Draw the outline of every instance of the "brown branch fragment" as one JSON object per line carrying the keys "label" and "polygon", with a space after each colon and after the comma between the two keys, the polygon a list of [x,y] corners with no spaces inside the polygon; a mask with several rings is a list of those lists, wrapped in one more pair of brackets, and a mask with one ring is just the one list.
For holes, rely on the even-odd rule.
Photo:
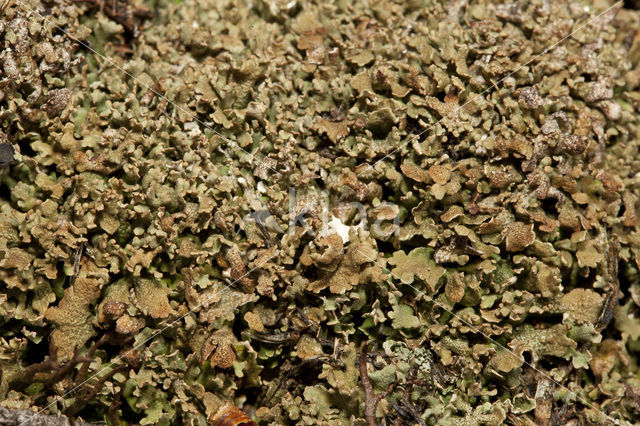
{"label": "brown branch fragment", "polygon": [[378,403],[390,393],[394,387],[393,383],[384,391],[376,395],[371,384],[367,371],[368,341],[362,341],[360,348],[360,355],[359,370],[365,393],[365,418],[368,426],[376,426],[376,411]]}
{"label": "brown branch fragment", "polygon": [[[25,368],[18,374],[9,380],[9,385],[19,387],[25,386],[35,382],[40,382],[46,384],[52,384],[57,382],[70,373],[77,364],[85,362],[91,362],[91,359],[78,354],[77,347],[74,351],[74,357],[61,366],[58,366],[57,351],[52,342],[49,347],[49,359],[39,363],[31,365]],[[42,377],[45,372],[49,374]]]}
{"label": "brown branch fragment", "polygon": [[74,356],[61,367],[55,369],[50,375],[50,376],[42,380],[37,380],[43,383],[48,384],[53,384],[59,382],[63,378],[69,374],[78,364],[83,363],[89,363],[93,360],[85,356],[80,355],[76,347],[74,350]]}
{"label": "brown branch fragment", "polygon": [[66,411],[66,414],[72,416],[76,414],[84,408],[88,402],[92,401],[102,388],[105,382],[113,377],[117,373],[125,369],[126,367],[125,365],[121,365],[111,370],[109,373],[108,373],[101,377],[99,379],[88,391],[85,395],[77,396],[77,398],[73,405]]}
{"label": "brown branch fragment", "polygon": [[115,395],[109,407],[108,412],[108,418],[110,422],[113,426],[120,426],[122,423],[118,414],[118,409],[121,405],[122,388],[121,386]]}
{"label": "brown branch fragment", "polygon": [[92,345],[87,355],[89,362],[85,362],[81,368],[78,374],[76,381],[80,382],[84,381],[88,372],[89,367],[91,363],[94,358],[96,350],[107,340],[109,336],[108,334],[104,334],[101,338]]}
{"label": "brown branch fragment", "polygon": [[616,236],[614,235],[611,242],[607,237],[606,257],[604,277],[609,286],[609,292],[604,306],[595,327],[597,332],[602,332],[608,325],[613,317],[615,308],[618,304],[618,300],[620,285],[618,275],[618,268],[620,245]]}

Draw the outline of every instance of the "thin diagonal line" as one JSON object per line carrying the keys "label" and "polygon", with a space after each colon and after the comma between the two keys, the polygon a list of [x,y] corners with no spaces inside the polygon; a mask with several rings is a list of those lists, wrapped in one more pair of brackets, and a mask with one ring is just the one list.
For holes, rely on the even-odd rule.
{"label": "thin diagonal line", "polygon": [[131,349],[124,354],[119,356],[114,360],[110,362],[105,366],[82,382],[54,400],[25,421],[19,424],[18,426],[24,425],[30,421],[36,416],[53,405],[60,401],[66,396],[72,393],[76,390],[81,387],[92,379],[108,369],[113,365],[117,363],[134,351],[145,345],[149,341],[157,336],[183,319],[188,315],[205,304],[213,301],[214,297],[221,296],[223,292],[255,270],[260,268],[280,253],[278,249],[276,253],[271,256],[260,265],[256,266],[234,281],[224,287],[215,295],[205,300],[152,335],[148,338],[132,347]]}
{"label": "thin diagonal line", "polygon": [[[470,103],[481,97],[487,92],[493,88],[497,88],[499,84],[514,74],[554,48],[567,39],[583,29],[583,28],[592,23],[614,8],[623,3],[623,0],[619,1],[596,16],[589,19],[575,30],[550,46],[542,52],[538,54],[528,61],[520,66],[509,74],[490,86],[480,93],[473,96],[465,103],[427,127],[421,132],[419,134],[415,135],[397,147],[380,159],[374,162],[373,165],[366,163],[372,170],[376,165],[421,136],[426,132],[446,118],[451,118],[451,116],[458,113],[463,108]],[[356,175],[359,176],[365,172],[368,168],[363,169]]]}
{"label": "thin diagonal line", "polygon": [[577,393],[572,391],[564,385],[555,380],[547,374],[540,370],[524,359],[524,358],[517,355],[509,348],[499,343],[491,337],[480,330],[471,323],[455,313],[444,305],[431,297],[411,284],[405,283],[401,279],[385,266],[377,261],[377,259],[372,258],[365,253],[358,249],[357,250],[360,254],[386,271],[401,283],[410,287],[424,297],[470,327],[473,331],[480,334],[531,368],[544,377],[553,382],[575,396],[577,400],[600,413],[615,424],[620,424],[619,420],[614,419],[599,409],[589,402],[580,397]]}
{"label": "thin diagonal line", "polygon": [[[157,91],[153,87],[142,81],[132,74],[121,67],[112,60],[83,42],[75,38],[67,31],[54,23],[35,9],[28,6],[23,2],[20,2],[19,5],[28,11],[36,14],[45,21],[59,30],[72,40],[79,44],[104,60],[153,93],[157,96],[171,104],[177,109],[188,115],[189,117],[214,133],[230,144],[234,144],[239,149],[247,154],[253,159],[255,156],[235,142],[231,140],[203,121],[186,109],[180,106]],[[281,173],[270,167],[265,164],[264,165],[281,177]],[[158,111],[170,117],[168,113],[158,109]]]}

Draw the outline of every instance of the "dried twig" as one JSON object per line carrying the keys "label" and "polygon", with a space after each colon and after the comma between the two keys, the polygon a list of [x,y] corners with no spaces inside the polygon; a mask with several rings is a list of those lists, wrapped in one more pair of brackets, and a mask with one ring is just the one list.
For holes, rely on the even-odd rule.
{"label": "dried twig", "polygon": [[618,303],[619,289],[618,268],[620,244],[615,234],[609,241],[605,233],[606,247],[606,254],[605,269],[603,274],[606,281],[609,285],[609,292],[605,304],[595,327],[597,332],[602,332],[608,325],[613,317],[614,310]]}
{"label": "dried twig", "polygon": [[[127,367],[124,365],[120,365],[110,371],[99,379],[84,395],[80,395],[76,396],[76,401],[69,408],[65,413],[71,416],[76,414],[84,408],[88,402],[92,401],[98,393],[102,388],[105,382],[113,377],[117,373],[125,369]],[[83,389],[83,386],[79,389],[75,391],[78,392],[78,390]]]}
{"label": "dried twig", "polygon": [[376,395],[371,384],[367,371],[368,341],[363,341],[360,347],[360,355],[359,370],[365,393],[365,418],[369,426],[376,426],[376,411],[378,403],[390,393],[394,387],[393,383],[384,391]]}
{"label": "dried twig", "polygon": [[80,244],[76,250],[74,257],[73,270],[73,274],[70,278],[70,285],[73,285],[77,276],[79,272],[80,266],[84,251],[85,246],[84,243],[80,243]]}
{"label": "dried twig", "polygon": [[[39,381],[48,385],[53,384],[58,382],[72,372],[72,371],[78,364],[83,363],[89,363],[93,360],[85,356],[79,354],[77,347],[74,350],[74,356],[61,367],[57,368],[47,377]],[[54,358],[53,359],[57,365],[57,356],[55,357],[50,356],[50,359]],[[55,355],[56,351],[53,352]]]}
{"label": "dried twig", "polygon": [[121,404],[122,387],[121,386],[115,395],[109,407],[108,412],[108,416],[110,423],[115,426],[119,426],[122,424],[118,415],[117,411]]}
{"label": "dried twig", "polygon": [[[76,365],[85,362],[91,362],[91,359],[78,354],[77,347],[74,351],[74,356],[61,367],[58,366],[57,351],[53,344],[50,342],[49,351],[49,359],[42,362],[28,366],[15,376],[10,379],[9,385],[19,387],[30,384],[34,382],[40,382],[46,384],[52,384],[57,382],[70,373]],[[50,373],[43,377],[41,376],[45,373]]]}
{"label": "dried twig", "polygon": [[[109,336],[108,334],[104,334],[101,338],[92,345],[87,355],[90,360],[93,360],[96,350],[107,340]],[[91,361],[89,362],[85,362],[81,368],[78,374],[77,379],[78,382],[82,382],[85,380]]]}

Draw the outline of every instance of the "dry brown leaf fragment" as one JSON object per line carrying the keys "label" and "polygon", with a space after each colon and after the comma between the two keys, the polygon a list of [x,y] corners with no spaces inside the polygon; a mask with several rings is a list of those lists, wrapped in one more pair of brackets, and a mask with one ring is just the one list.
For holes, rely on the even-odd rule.
{"label": "dry brown leaf fragment", "polygon": [[221,408],[217,412],[210,421],[211,426],[258,426],[255,422],[249,418],[247,414],[237,408],[229,402]]}

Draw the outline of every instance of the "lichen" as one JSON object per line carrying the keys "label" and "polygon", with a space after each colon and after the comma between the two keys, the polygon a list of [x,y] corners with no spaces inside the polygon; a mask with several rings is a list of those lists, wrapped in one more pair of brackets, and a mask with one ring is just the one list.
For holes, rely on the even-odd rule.
{"label": "lichen", "polygon": [[640,415],[638,361],[640,346],[640,15],[633,1],[399,1],[372,2],[263,0],[173,1],[0,1],[0,308],[0,406],[109,424],[208,424],[221,410],[236,407],[260,424],[632,424]]}

